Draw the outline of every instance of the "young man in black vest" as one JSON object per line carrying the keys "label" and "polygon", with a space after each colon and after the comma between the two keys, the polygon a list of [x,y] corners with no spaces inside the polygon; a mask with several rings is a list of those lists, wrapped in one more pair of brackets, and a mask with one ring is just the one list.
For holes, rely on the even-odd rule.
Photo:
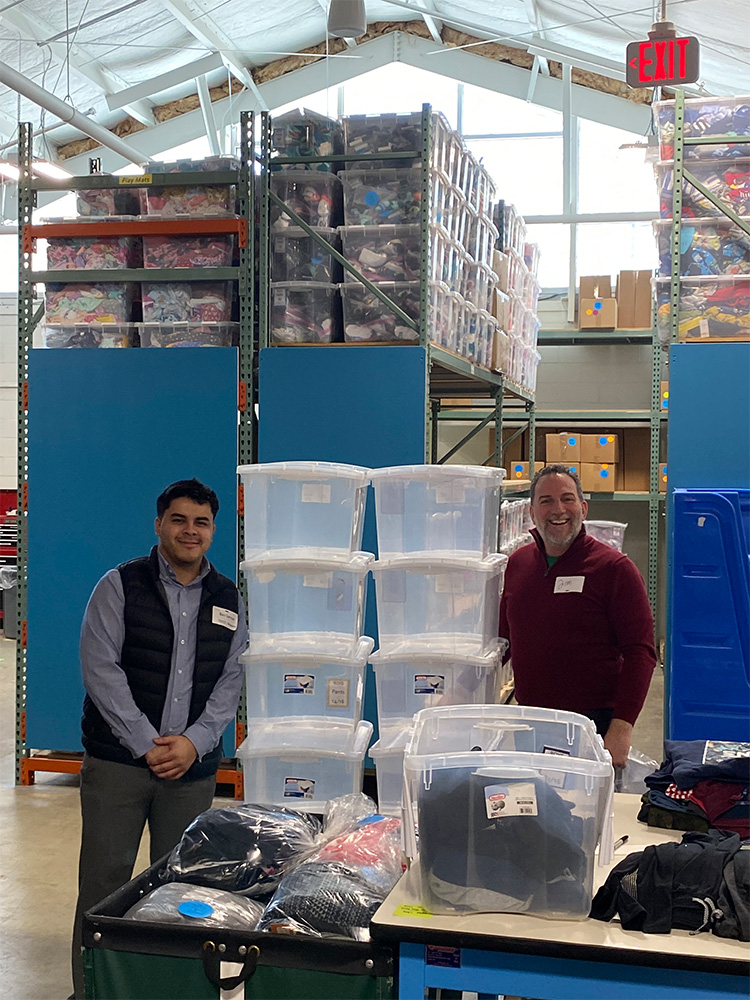
{"label": "young man in black vest", "polygon": [[130,879],[144,827],[148,823],[152,864],[175,846],[187,825],[212,804],[223,731],[236,714],[242,683],[242,667],[238,658],[248,644],[244,605],[234,583],[217,572],[205,557],[214,537],[218,500],[213,491],[195,479],[173,483],[158,497],[155,529],[159,542],[148,556],[126,562],[105,574],[92,592],[83,621],[80,646],[85,695],[82,722],[84,757],[81,773],[82,839],[79,872],[79,894],[73,937],[74,997],[84,996],[81,956],[81,925],[83,913]]}

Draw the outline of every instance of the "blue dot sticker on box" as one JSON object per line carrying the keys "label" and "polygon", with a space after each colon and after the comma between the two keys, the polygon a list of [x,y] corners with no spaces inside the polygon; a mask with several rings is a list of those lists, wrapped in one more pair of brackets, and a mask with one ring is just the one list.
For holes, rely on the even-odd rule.
{"label": "blue dot sticker on box", "polygon": [[187,900],[179,904],[178,911],[181,915],[195,919],[204,919],[212,916],[214,911],[213,907],[209,904],[198,900]]}
{"label": "blue dot sticker on box", "polygon": [[605,436],[600,436],[599,441],[600,442],[598,442],[600,446],[605,446],[608,442],[608,438]]}
{"label": "blue dot sticker on box", "polygon": [[371,207],[377,206],[380,200],[379,193],[375,190],[370,190],[365,193],[364,200],[365,204]]}
{"label": "blue dot sticker on box", "polygon": [[577,437],[570,435],[567,442],[570,447],[575,446],[577,443]]}
{"label": "blue dot sticker on box", "polygon": [[609,474],[609,471],[607,467],[602,467],[599,474],[601,478],[608,478]]}

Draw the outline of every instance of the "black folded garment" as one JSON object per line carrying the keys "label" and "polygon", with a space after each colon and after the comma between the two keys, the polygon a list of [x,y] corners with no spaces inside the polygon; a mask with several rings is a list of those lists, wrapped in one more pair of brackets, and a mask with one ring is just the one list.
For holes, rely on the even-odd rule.
{"label": "black folded garment", "polygon": [[168,860],[162,879],[166,882],[178,881],[255,896],[267,895],[274,891],[281,877],[303,853],[310,851],[321,828],[317,818],[270,806],[245,804],[240,806],[210,809],[199,815],[187,828]]}

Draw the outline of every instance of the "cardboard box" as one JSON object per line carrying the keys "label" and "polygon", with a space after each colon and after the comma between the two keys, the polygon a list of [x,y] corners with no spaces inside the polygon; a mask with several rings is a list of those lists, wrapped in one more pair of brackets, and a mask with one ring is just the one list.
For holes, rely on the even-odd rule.
{"label": "cardboard box", "polygon": [[669,402],[669,381],[662,380],[660,384],[660,408],[664,411],[668,410]]}
{"label": "cardboard box", "polygon": [[621,469],[618,464],[604,463],[600,464],[590,463],[581,463],[580,481],[583,492],[605,492],[609,493],[621,489]]}
{"label": "cardboard box", "polygon": [[617,302],[615,298],[609,297],[596,298],[592,297],[581,297],[579,303],[579,329],[590,329],[613,330],[618,327],[618,319]]}
{"label": "cardboard box", "polygon": [[545,446],[546,464],[566,463],[576,463],[581,462],[580,435],[576,433],[566,432],[550,433],[545,435]]}
{"label": "cardboard box", "polygon": [[658,491],[664,493],[667,491],[667,463],[659,463],[658,470]]}
{"label": "cardboard box", "polygon": [[509,368],[510,354],[510,349],[511,345],[509,336],[501,329],[497,329],[494,334],[491,367],[494,371],[508,372]]}
{"label": "cardboard box", "polygon": [[590,464],[615,463],[620,461],[620,449],[619,434],[606,433],[582,434],[580,438],[580,446],[581,462]]}
{"label": "cardboard box", "polygon": [[502,292],[508,293],[510,286],[510,278],[509,267],[510,259],[508,255],[497,250],[493,250],[492,261],[492,269],[497,277],[497,286]]}
{"label": "cardboard box", "polygon": [[605,275],[601,276],[581,276],[579,280],[579,298],[608,298],[612,297],[611,281],[611,275]]}
{"label": "cardboard box", "polygon": [[569,471],[575,473],[580,479],[581,467],[581,463],[560,463],[565,464]]}
{"label": "cardboard box", "polygon": [[541,462],[535,462],[533,474],[530,470],[530,463],[527,461],[508,462],[508,481],[525,480],[530,480],[538,471],[544,467],[545,463]]}
{"label": "cardboard box", "polygon": [[653,324],[653,295],[651,281],[653,275],[651,271],[641,270],[633,271],[620,271],[617,282],[618,328],[623,329],[650,329]]}
{"label": "cardboard box", "polygon": [[621,452],[623,490],[630,492],[648,492],[650,488],[650,457],[651,453],[650,428],[646,427],[635,427],[624,430]]}

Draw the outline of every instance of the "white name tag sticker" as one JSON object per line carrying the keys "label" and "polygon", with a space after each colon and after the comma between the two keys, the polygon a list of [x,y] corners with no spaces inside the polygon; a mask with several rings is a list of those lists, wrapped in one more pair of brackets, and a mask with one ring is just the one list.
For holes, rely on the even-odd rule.
{"label": "white name tag sticker", "polygon": [[233,631],[237,630],[238,624],[238,615],[230,610],[215,606],[212,609],[212,623],[220,625]]}
{"label": "white name tag sticker", "polygon": [[584,588],[585,576],[572,576],[570,577],[559,577],[555,580],[554,593],[581,593]]}

